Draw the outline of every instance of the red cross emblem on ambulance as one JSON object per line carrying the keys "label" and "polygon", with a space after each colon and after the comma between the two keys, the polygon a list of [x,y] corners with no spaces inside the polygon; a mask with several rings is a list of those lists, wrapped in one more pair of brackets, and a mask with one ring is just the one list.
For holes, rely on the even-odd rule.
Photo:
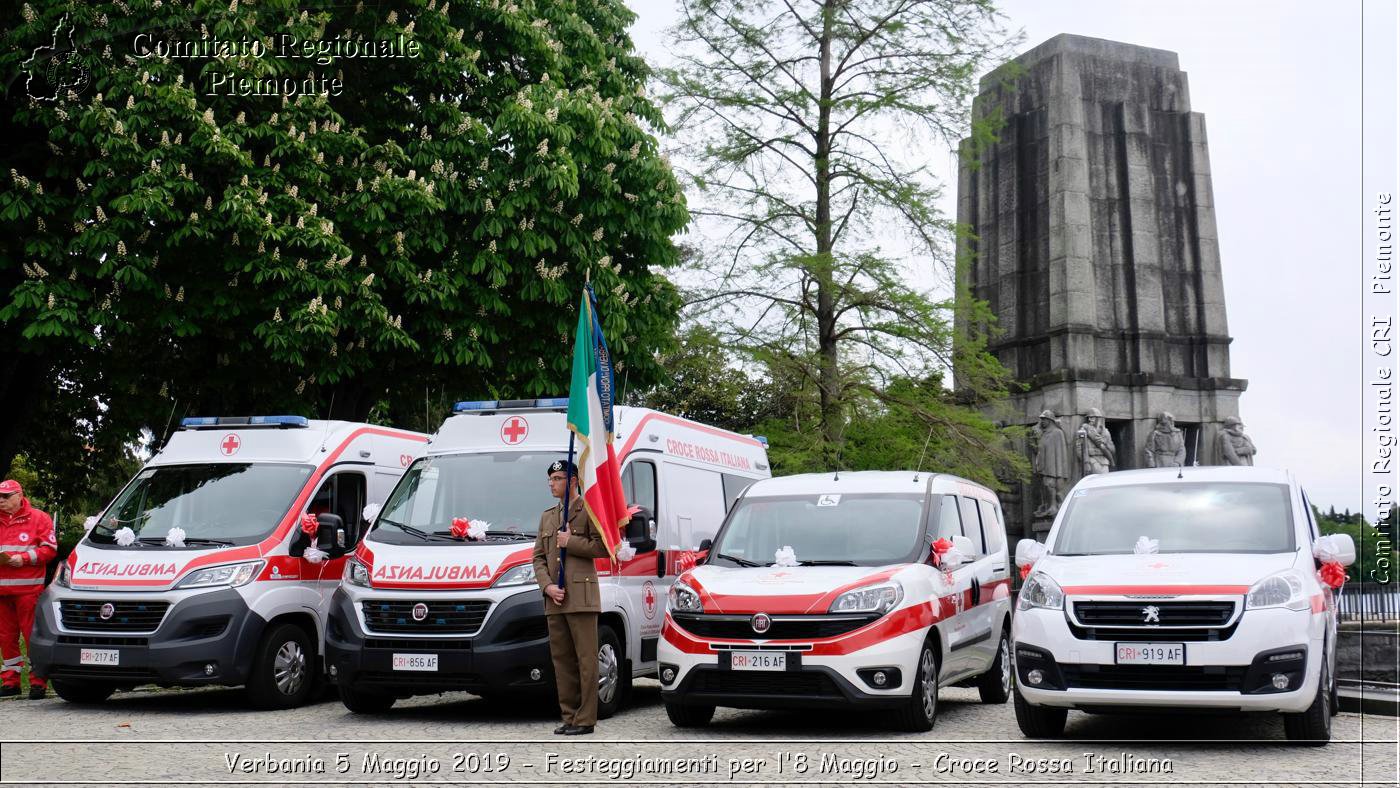
{"label": "red cross emblem on ambulance", "polygon": [[225,456],[231,456],[235,454],[241,445],[241,440],[238,435],[230,433],[223,438],[219,445],[220,452]]}
{"label": "red cross emblem on ambulance", "polygon": [[653,583],[650,580],[643,584],[643,591],[644,613],[646,618],[650,619],[655,617],[656,611],[656,597]]}
{"label": "red cross emblem on ambulance", "polygon": [[528,422],[524,418],[517,416],[512,416],[503,423],[500,430],[500,437],[504,444],[511,445],[518,444],[524,440],[528,434],[529,430]]}

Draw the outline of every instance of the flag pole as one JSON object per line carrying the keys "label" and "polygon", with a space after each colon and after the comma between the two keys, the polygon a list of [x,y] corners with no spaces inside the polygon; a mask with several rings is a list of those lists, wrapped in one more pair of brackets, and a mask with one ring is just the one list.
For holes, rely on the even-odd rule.
{"label": "flag pole", "polygon": [[[568,464],[566,468],[566,489],[562,500],[561,523],[559,528],[561,532],[567,527],[570,502],[570,495],[574,480],[574,447],[575,437],[571,430],[568,455]],[[566,552],[566,548],[560,547],[558,578],[557,584],[559,588],[564,589],[564,575]]]}

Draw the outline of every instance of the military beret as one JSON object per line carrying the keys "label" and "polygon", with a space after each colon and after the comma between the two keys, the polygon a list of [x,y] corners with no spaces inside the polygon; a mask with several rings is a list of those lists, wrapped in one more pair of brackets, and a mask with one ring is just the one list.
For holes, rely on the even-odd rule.
{"label": "military beret", "polygon": [[560,472],[566,472],[571,476],[577,476],[577,471],[576,467],[573,463],[566,460],[556,460],[548,466],[547,476],[551,476],[555,473]]}

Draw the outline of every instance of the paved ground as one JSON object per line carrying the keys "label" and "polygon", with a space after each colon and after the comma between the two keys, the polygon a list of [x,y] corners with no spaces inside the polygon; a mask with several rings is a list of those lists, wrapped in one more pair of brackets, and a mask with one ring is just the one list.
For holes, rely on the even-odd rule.
{"label": "paved ground", "polygon": [[1071,713],[1067,742],[1031,742],[1020,737],[1010,704],[984,707],[971,689],[944,689],[939,721],[932,733],[913,735],[890,732],[876,714],[721,711],[708,729],[684,732],[668,724],[655,682],[639,682],[632,707],[602,724],[593,737],[556,737],[550,710],[528,705],[502,706],[463,694],[412,699],[383,715],[354,716],[333,700],[278,714],[248,710],[236,690],[122,693],[99,708],[82,708],[57,700],[0,702],[0,783],[109,785],[115,783],[406,784],[507,782],[567,785],[615,780],[644,785],[867,782],[881,784],[953,783],[1254,784],[1397,784],[1397,719],[1342,712],[1335,720],[1333,743],[1324,749],[1292,747],[1282,743],[1282,726],[1276,717],[1100,717]]}

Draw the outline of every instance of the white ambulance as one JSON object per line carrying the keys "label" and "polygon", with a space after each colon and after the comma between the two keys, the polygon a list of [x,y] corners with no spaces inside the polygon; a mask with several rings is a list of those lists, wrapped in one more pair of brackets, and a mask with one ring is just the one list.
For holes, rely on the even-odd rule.
{"label": "white ambulance", "polygon": [[[400,697],[460,690],[490,697],[548,691],[554,687],[542,595],[533,576],[532,552],[542,513],[557,502],[548,492],[546,468],[568,452],[567,399],[461,402],[432,439],[426,454],[409,469],[347,565],[342,586],[335,594],[327,635],[328,669],[347,708],[358,712],[385,711]],[[763,439],[718,429],[652,410],[622,406],[615,409],[615,442],[627,504],[641,507],[624,534],[636,556],[621,564],[598,560],[602,612],[599,619],[599,716],[608,717],[624,702],[634,676],[654,675],[665,597],[673,577],[694,563],[698,546],[715,535],[729,505],[750,482],[770,476]],[[452,537],[451,525],[455,518],[490,523],[480,540]]]}
{"label": "white ambulance", "polygon": [[188,418],[89,528],[40,600],[29,647],[35,670],[49,678],[61,699],[80,703],[102,702],[115,690],[149,682],[165,686],[245,685],[254,706],[285,709],[306,702],[319,676],[319,653],[327,606],[342,573],[346,555],[366,529],[360,514],[366,505],[382,501],[428,441],[424,434],[340,421],[314,421],[298,416]]}
{"label": "white ambulance", "polygon": [[858,707],[888,709],[899,728],[924,732],[935,724],[940,686],[977,686],[984,703],[1004,703],[1011,684],[1009,570],[1004,521],[995,493],[981,485],[947,474],[869,471],[797,475],[755,483],[736,503],[702,565],[682,575],[671,588],[659,656],[663,699],[671,722],[680,727],[705,725],[719,706],[759,709]]}

